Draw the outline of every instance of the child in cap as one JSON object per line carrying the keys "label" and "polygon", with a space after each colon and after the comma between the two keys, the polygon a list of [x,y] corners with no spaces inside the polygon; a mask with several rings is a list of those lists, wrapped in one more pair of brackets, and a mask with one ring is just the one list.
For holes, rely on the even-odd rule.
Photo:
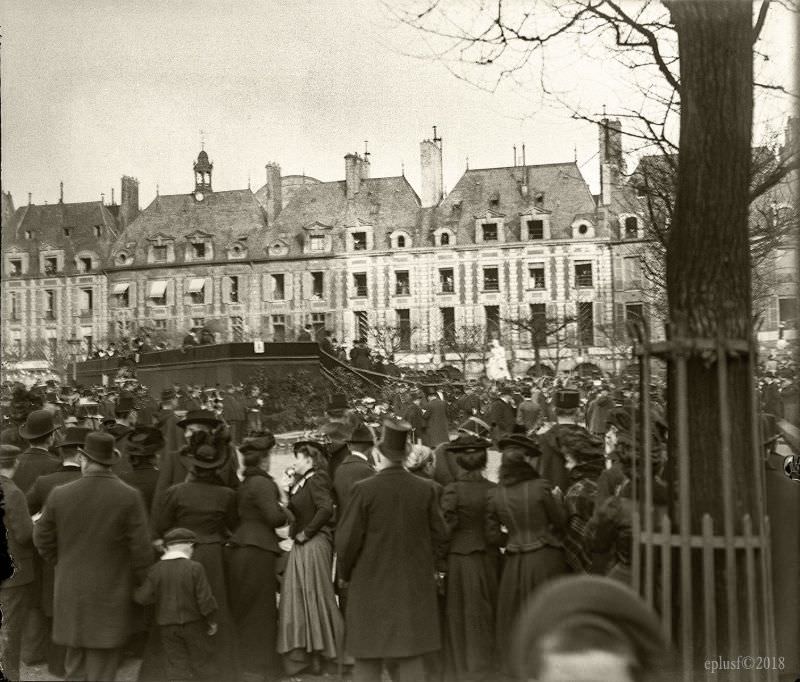
{"label": "child in cap", "polygon": [[164,539],[166,550],[159,561],[151,567],[144,582],[134,593],[134,600],[141,605],[155,604],[155,620],[158,627],[163,650],[167,676],[168,680],[214,679],[212,650],[208,638],[217,632],[217,624],[215,620],[217,605],[202,565],[191,559],[197,538],[194,532],[183,528],[175,528],[165,534]]}

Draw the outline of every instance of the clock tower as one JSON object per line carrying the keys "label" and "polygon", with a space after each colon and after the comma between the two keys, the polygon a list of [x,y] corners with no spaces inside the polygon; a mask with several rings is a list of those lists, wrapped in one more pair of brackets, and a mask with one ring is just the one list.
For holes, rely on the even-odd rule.
{"label": "clock tower", "polygon": [[214,164],[210,162],[207,153],[202,149],[193,166],[195,178],[195,189],[194,193],[199,202],[202,200],[204,193],[210,193],[212,190],[211,178]]}

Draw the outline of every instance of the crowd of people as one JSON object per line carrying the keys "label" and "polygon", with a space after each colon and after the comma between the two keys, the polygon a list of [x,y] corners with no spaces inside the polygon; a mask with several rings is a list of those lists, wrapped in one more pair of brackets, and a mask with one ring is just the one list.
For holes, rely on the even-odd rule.
{"label": "crowd of people", "polygon": [[[658,620],[630,590],[634,475],[641,477],[641,418],[637,385],[586,379],[568,383],[529,377],[501,382],[482,380],[428,387],[401,386],[392,400],[348,401],[344,394],[330,395],[314,429],[293,440],[291,466],[274,478],[269,474],[275,436],[264,427],[264,403],[271,397],[256,386],[164,388],[157,400],[133,378],[121,378],[114,387],[74,388],[51,382],[33,389],[3,386],[0,464],[9,546],[17,570],[0,585],[3,612],[2,665],[8,679],[19,679],[20,662],[46,661],[51,676],[92,680],[113,679],[124,655],[140,656],[139,680],[274,680],[308,674],[345,674],[358,681],[380,680],[384,668],[394,680],[581,679],[587,669],[605,679],[634,680],[667,664]],[[662,385],[653,384],[651,390],[651,452],[655,514],[669,502],[662,474],[667,455]],[[499,453],[498,475],[486,476],[491,451]],[[591,649],[609,654],[586,668]]]}

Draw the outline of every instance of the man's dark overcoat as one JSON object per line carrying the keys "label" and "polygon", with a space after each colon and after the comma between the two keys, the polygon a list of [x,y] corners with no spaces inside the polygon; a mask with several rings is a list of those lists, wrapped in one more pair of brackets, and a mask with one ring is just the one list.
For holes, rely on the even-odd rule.
{"label": "man's dark overcoat", "polygon": [[445,542],[447,533],[433,486],[398,466],[393,466],[353,485],[350,500],[336,534],[336,547],[342,579],[349,581],[346,615],[346,652],[356,658],[395,658],[416,656],[439,649],[441,645],[434,560],[434,546]]}
{"label": "man's dark overcoat", "polygon": [[424,408],[426,424],[422,442],[429,447],[434,448],[441,443],[449,441],[449,425],[447,413],[447,403],[436,395],[430,398]]}
{"label": "man's dark overcoat", "polygon": [[511,433],[516,422],[516,413],[515,408],[501,398],[496,398],[489,407],[484,419],[492,428],[491,435],[495,445],[504,434]]}
{"label": "man's dark overcoat", "polygon": [[121,480],[137,490],[141,493],[147,513],[151,510],[159,475],[159,471],[152,462],[140,462],[134,460],[131,471],[120,475]]}
{"label": "man's dark overcoat", "polygon": [[36,480],[39,477],[53,472],[60,467],[60,460],[54,456],[47,450],[37,447],[30,447],[20,454],[18,460],[18,467],[13,478],[14,482],[23,493],[27,492]]}
{"label": "man's dark overcoat", "polygon": [[373,467],[363,458],[355,454],[351,454],[346,457],[335,471],[333,483],[338,507],[338,516],[341,516],[349,500],[353,485],[358,482],[375,474]]}
{"label": "man's dark overcoat", "polygon": [[42,516],[35,526],[34,541],[39,552],[45,560],[56,564],[55,577],[54,619],[52,637],[55,643],[70,647],[107,649],[121,647],[131,634],[134,610],[133,594],[135,583],[141,579],[153,559],[144,506],[140,494],[109,471],[85,472],[80,479],[52,489]]}

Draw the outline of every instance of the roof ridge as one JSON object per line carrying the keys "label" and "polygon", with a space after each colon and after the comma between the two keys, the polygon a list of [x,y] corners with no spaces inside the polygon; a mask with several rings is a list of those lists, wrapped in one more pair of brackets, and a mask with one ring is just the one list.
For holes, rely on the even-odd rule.
{"label": "roof ridge", "polygon": [[506,166],[482,168],[469,168],[464,171],[465,175],[469,173],[496,170],[521,169],[525,168],[532,169],[559,166],[573,166],[577,167],[577,162],[573,160],[570,161],[546,163],[542,164],[534,164],[510,166]]}

